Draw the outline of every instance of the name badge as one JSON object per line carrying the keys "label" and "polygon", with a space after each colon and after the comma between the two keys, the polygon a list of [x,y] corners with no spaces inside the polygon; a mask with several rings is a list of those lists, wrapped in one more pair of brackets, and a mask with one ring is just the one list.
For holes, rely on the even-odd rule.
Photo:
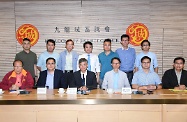
{"label": "name badge", "polygon": [[46,94],[47,92],[47,88],[37,88],[37,94]]}
{"label": "name badge", "polygon": [[129,87],[123,87],[122,90],[122,94],[131,94],[132,92],[131,88]]}
{"label": "name badge", "polygon": [[69,94],[77,94],[77,88],[67,88],[67,89],[66,93]]}

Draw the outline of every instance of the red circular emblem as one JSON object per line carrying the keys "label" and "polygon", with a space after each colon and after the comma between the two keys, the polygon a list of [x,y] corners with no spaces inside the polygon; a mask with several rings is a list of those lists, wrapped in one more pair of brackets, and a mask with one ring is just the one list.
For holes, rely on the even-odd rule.
{"label": "red circular emblem", "polygon": [[19,43],[22,44],[23,39],[26,38],[30,39],[31,40],[31,44],[32,46],[36,44],[38,41],[39,37],[39,33],[36,27],[30,24],[24,24],[20,26],[16,32],[16,38]]}
{"label": "red circular emblem", "polygon": [[144,24],[140,23],[134,23],[130,25],[126,30],[126,35],[127,33],[130,37],[130,44],[134,45],[135,46],[139,46],[143,40],[144,40],[148,39],[149,35],[149,33],[148,29]]}

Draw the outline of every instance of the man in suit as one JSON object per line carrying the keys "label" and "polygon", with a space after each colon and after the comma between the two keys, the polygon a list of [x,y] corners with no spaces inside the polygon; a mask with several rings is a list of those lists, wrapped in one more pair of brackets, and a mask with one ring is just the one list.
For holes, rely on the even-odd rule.
{"label": "man in suit", "polygon": [[173,69],[170,69],[166,71],[165,72],[162,78],[162,85],[164,89],[174,89],[185,90],[187,86],[187,71],[182,68],[184,68],[185,60],[184,58],[180,57],[176,57],[173,62]]}
{"label": "man in suit", "polygon": [[50,89],[67,88],[67,84],[66,83],[63,79],[63,72],[61,70],[55,69],[56,61],[54,58],[49,58],[46,60],[46,64],[47,70],[41,71],[40,74],[37,84],[37,87],[47,87]]}
{"label": "man in suit", "polygon": [[82,90],[84,91],[94,89],[98,88],[97,87],[97,83],[96,76],[94,72],[90,71],[87,70],[88,65],[88,61],[84,58],[80,58],[82,59],[79,59],[79,66],[80,70],[75,72],[74,73],[74,77],[72,82],[71,83],[70,87],[76,87],[79,89],[77,90]]}

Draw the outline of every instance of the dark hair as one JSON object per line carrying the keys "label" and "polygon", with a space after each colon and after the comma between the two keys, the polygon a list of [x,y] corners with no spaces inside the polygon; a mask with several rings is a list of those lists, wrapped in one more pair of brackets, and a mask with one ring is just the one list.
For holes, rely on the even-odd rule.
{"label": "dark hair", "polygon": [[143,47],[143,43],[146,42],[147,42],[150,47],[150,42],[147,40],[143,40],[141,43],[142,48]]}
{"label": "dark hair", "polygon": [[93,48],[93,46],[92,42],[88,41],[87,41],[83,44],[83,48],[85,48],[85,45],[88,44],[92,46]]}
{"label": "dark hair", "polygon": [[123,38],[128,38],[129,41],[130,39],[129,35],[125,34],[124,33],[121,37],[121,42]]}
{"label": "dark hair", "polygon": [[150,63],[151,62],[151,58],[147,56],[145,56],[141,58],[141,63],[142,63],[144,59],[149,59]]}
{"label": "dark hair", "polygon": [[79,64],[83,62],[89,63],[88,62],[86,58],[80,58],[79,60]]}
{"label": "dark hair", "polygon": [[184,65],[185,63],[185,59],[182,57],[176,57],[173,62],[174,63],[178,60],[182,60]]}
{"label": "dark hair", "polygon": [[53,60],[56,65],[56,60],[54,58],[50,57],[46,59],[46,65],[49,60]]}
{"label": "dark hair", "polygon": [[31,42],[30,39],[26,38],[24,38],[23,41],[27,41]]}
{"label": "dark hair", "polygon": [[46,43],[47,44],[50,42],[54,44],[55,47],[55,41],[52,39],[48,39]]}
{"label": "dark hair", "polygon": [[14,60],[13,65],[14,67],[15,62],[21,62],[22,64],[22,68],[24,66],[23,62],[20,60]]}
{"label": "dark hair", "polygon": [[74,46],[74,41],[72,39],[68,39],[66,42],[66,46],[67,44],[67,43],[71,41],[73,44]]}
{"label": "dark hair", "polygon": [[110,42],[111,44],[111,39],[105,39],[103,43],[108,42]]}
{"label": "dark hair", "polygon": [[117,57],[115,57],[111,59],[111,65],[114,59],[115,61],[115,59],[119,61],[119,63],[121,63],[120,59]]}

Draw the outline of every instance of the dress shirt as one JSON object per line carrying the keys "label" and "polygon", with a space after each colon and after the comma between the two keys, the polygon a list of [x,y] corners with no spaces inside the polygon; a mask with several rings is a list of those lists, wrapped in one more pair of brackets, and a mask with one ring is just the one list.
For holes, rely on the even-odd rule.
{"label": "dress shirt", "polygon": [[157,85],[161,84],[161,81],[158,75],[158,74],[153,71],[150,70],[148,73],[146,73],[142,70],[140,70],[136,72],[135,73],[132,80],[132,84],[136,84],[140,86],[151,85]]}
{"label": "dress shirt", "polygon": [[67,52],[66,59],[65,70],[73,70],[72,63],[72,53],[70,52],[71,53]]}
{"label": "dress shirt", "polygon": [[157,58],[155,54],[151,52],[146,53],[146,54],[143,52],[142,52],[138,54],[135,61],[135,66],[139,68],[137,69],[140,70],[142,69],[141,62],[141,58],[145,56],[147,56],[151,58],[151,62],[150,69],[152,71],[154,71],[154,68],[158,67]]}
{"label": "dress shirt", "polygon": [[47,87],[48,85],[49,89],[53,89],[54,85],[54,74],[55,73],[51,74],[47,71],[46,85]]}
{"label": "dress shirt", "polygon": [[124,49],[123,47],[118,49],[117,48],[116,52],[119,56],[120,60],[121,60],[120,69],[121,70],[125,72],[133,71],[134,70],[134,66],[136,55],[135,49],[130,47],[127,48],[129,49]]}
{"label": "dress shirt", "polygon": [[182,70],[179,72],[178,73],[175,69],[175,72],[177,77],[178,83],[180,86],[180,82],[182,71]]}
{"label": "dress shirt", "polygon": [[81,77],[83,80],[83,73],[84,75],[85,81],[85,85],[83,86],[86,86],[86,82],[87,70],[85,73],[81,72]]}
{"label": "dress shirt", "polygon": [[[99,60],[97,55],[91,53],[90,56],[90,57],[91,71],[95,73],[98,72],[100,72],[100,67]],[[84,58],[88,60],[87,57],[88,59],[88,55],[86,52],[85,54],[79,55],[79,57],[77,63],[78,64],[79,60],[79,59]],[[77,66],[77,70],[81,70],[79,68],[79,65],[78,65]]]}

